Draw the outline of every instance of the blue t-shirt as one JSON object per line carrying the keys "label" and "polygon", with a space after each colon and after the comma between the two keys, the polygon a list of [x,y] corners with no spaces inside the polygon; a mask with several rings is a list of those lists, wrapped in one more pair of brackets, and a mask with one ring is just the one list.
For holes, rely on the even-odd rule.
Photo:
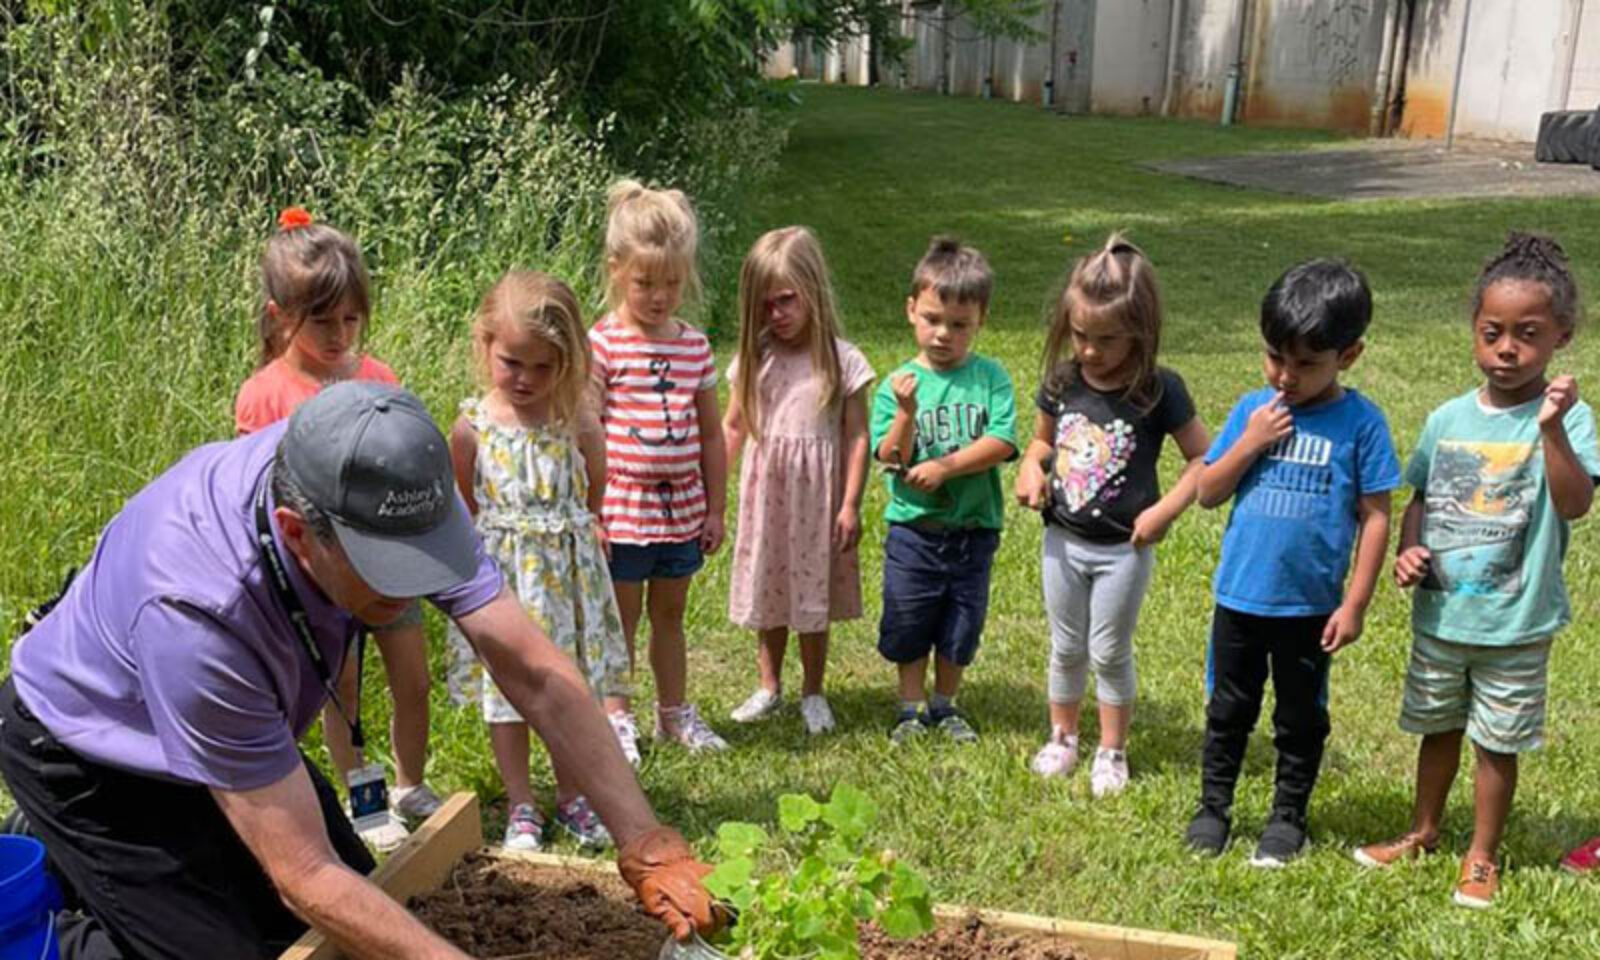
{"label": "blue t-shirt", "polygon": [[[1556,511],[1549,495],[1537,417],[1543,396],[1509,409],[1482,406],[1476,388],[1440,406],[1429,416],[1407,469],[1406,482],[1426,497],[1421,541],[1431,552],[1430,568],[1414,594],[1413,626],[1416,631],[1458,643],[1493,646],[1524,643],[1550,635],[1570,622],[1570,606],[1561,569],[1569,538],[1569,524]],[[1562,417],[1569,443],[1587,474],[1600,477],[1600,459],[1592,410],[1580,400]]]}
{"label": "blue t-shirt", "polygon": [[[1339,607],[1358,523],[1358,502],[1362,496],[1392,490],[1401,485],[1400,467],[1382,410],[1358,392],[1348,388],[1340,399],[1313,407],[1291,407],[1294,431],[1264,452],[1239,481],[1224,537],[1214,587],[1217,604],[1233,610],[1261,616],[1293,617],[1329,614]],[[1253,412],[1273,399],[1276,391],[1265,387],[1241,397],[1206,456],[1207,465],[1216,462],[1240,439]]]}

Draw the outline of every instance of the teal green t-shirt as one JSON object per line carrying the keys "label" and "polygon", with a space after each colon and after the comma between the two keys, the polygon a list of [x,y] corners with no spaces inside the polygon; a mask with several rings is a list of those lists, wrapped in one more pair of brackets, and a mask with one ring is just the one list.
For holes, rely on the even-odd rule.
{"label": "teal green t-shirt", "polygon": [[[897,406],[890,381],[908,371],[917,375],[917,417],[912,461],[906,467],[953,453],[984,436],[993,436],[1011,445],[1016,456],[1015,399],[1012,381],[1003,367],[989,358],[972,353],[961,367],[944,371],[931,370],[914,361],[906,362],[881,381],[874,398],[871,420],[871,447],[876,452],[893,421]],[[899,473],[886,474],[891,501],[884,516],[889,523],[932,521],[951,527],[1001,529],[1004,505],[998,467],[951,479],[933,493],[923,493],[906,484]]]}
{"label": "teal green t-shirt", "polygon": [[[1419,632],[1465,645],[1498,646],[1524,643],[1552,634],[1570,622],[1570,605],[1561,569],[1569,538],[1569,525],[1556,511],[1549,495],[1537,416],[1543,397],[1511,408],[1491,408],[1481,403],[1477,388],[1438,407],[1428,418],[1406,472],[1406,482],[1426,497],[1421,540],[1431,553],[1432,562],[1413,599],[1413,628]],[[1600,459],[1592,410],[1580,400],[1563,418],[1570,444],[1587,474],[1600,477]]]}

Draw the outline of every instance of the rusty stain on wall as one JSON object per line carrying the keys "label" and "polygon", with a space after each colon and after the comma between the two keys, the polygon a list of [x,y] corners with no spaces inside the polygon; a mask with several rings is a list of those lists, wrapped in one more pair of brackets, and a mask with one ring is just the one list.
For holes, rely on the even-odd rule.
{"label": "rusty stain on wall", "polygon": [[1404,136],[1414,138],[1443,138],[1447,131],[1450,96],[1449,90],[1434,86],[1422,84],[1413,79],[1406,86],[1404,108],[1400,123],[1400,131]]}

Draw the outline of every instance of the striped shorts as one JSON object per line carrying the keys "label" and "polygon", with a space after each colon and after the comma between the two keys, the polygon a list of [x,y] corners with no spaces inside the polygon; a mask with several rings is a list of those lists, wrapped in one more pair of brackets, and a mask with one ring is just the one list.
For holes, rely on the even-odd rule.
{"label": "striped shorts", "polygon": [[1547,693],[1547,673],[1551,636],[1511,646],[1488,646],[1458,643],[1415,632],[1407,673],[1399,726],[1407,732],[1423,735],[1463,730],[1474,743],[1492,752],[1512,754],[1536,749],[1542,745]]}

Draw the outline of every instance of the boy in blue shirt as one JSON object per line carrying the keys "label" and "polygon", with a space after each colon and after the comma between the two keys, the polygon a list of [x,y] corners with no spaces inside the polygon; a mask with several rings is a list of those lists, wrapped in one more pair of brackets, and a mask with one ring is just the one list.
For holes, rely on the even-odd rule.
{"label": "boy in blue shirt", "polygon": [[[1275,687],[1274,740],[1278,753],[1273,806],[1251,864],[1278,867],[1300,854],[1306,845],[1308,807],[1329,730],[1327,687],[1330,655],[1360,637],[1389,533],[1390,492],[1400,484],[1400,470],[1384,415],[1375,404],[1337,379],[1359,358],[1371,313],[1371,295],[1363,275],[1339,261],[1313,260],[1288,269],[1270,288],[1260,308],[1267,387],[1242,396],[1208,454],[1199,482],[1199,502],[1210,509],[1233,497],[1215,582],[1200,806],[1185,832],[1189,848],[1208,855],[1220,854],[1229,840],[1234,789],[1270,672]],[[1343,591],[1355,543],[1354,575]]]}

